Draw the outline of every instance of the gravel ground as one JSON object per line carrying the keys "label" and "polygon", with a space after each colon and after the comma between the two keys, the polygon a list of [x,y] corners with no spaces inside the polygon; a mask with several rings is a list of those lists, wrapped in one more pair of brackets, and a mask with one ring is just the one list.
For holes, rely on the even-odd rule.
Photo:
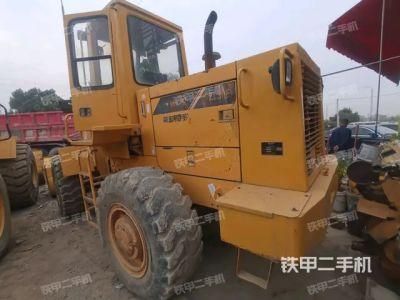
{"label": "gravel ground", "polygon": [[[0,299],[122,299],[135,299],[117,279],[109,263],[108,257],[100,243],[99,236],[96,229],[85,222],[79,222],[75,224],[63,224],[44,233],[42,223],[59,219],[56,201],[48,196],[46,188],[41,186],[40,199],[35,206],[19,211],[13,212],[13,245],[9,252],[0,262]],[[210,276],[222,274],[224,282],[207,287],[199,288],[176,297],[176,299],[332,299],[364,299],[366,287],[366,274],[357,274],[358,283],[329,289],[312,296],[307,293],[307,287],[324,281],[336,279],[344,275],[339,271],[323,272],[319,271],[286,274],[282,273],[279,265],[274,265],[268,291],[238,279],[235,275],[235,263],[236,253],[234,248],[220,241],[215,227],[205,228],[205,244],[203,261],[193,278],[198,283]],[[312,253],[313,256],[360,256],[363,255],[350,249],[352,237],[344,230],[329,229],[327,237],[321,246]],[[249,270],[266,275],[268,263],[252,256],[245,256],[244,262]],[[381,275],[377,264],[373,261],[371,278],[383,285],[390,286]],[[54,283],[55,288],[58,282],[62,282],[62,288],[44,296],[41,287]],[[84,279],[88,273],[89,282],[74,283],[76,278]]]}

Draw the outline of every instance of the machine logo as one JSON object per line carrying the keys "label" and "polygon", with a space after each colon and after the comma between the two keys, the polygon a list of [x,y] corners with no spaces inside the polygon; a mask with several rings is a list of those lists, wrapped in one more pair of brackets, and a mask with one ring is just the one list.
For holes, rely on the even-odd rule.
{"label": "machine logo", "polygon": [[236,103],[235,102],[236,98],[236,86],[235,81],[226,82],[204,87],[195,89],[177,94],[161,97],[154,112],[154,115],[158,115],[188,110],[191,109],[199,109],[209,107]]}

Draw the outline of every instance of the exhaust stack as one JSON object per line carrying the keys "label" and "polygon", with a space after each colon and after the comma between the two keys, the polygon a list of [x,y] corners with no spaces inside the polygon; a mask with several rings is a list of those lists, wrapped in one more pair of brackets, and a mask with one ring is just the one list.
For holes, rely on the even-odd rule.
{"label": "exhaust stack", "polygon": [[213,30],[218,18],[216,11],[212,11],[209,16],[206,23],[204,31],[204,52],[203,59],[205,62],[205,70],[207,71],[212,68],[216,67],[216,60],[220,59],[221,55],[218,53],[213,51]]}

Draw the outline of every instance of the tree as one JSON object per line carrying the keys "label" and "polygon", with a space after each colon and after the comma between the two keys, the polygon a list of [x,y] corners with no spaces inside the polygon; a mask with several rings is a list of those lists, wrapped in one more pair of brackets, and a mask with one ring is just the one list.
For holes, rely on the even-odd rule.
{"label": "tree", "polygon": [[339,119],[348,119],[350,123],[353,122],[359,122],[360,120],[360,116],[357,111],[353,113],[353,111],[349,108],[344,108],[339,111]]}
{"label": "tree", "polygon": [[65,112],[71,112],[71,108],[66,101],[57,95],[54,89],[51,89],[42,91],[37,88],[33,88],[25,92],[21,89],[18,89],[13,92],[12,93],[9,104],[12,110],[18,113],[31,112],[48,111],[61,110]]}
{"label": "tree", "polygon": [[[349,108],[344,108],[339,111],[339,119],[348,119],[349,121],[349,123],[354,122],[359,122],[360,120],[360,116],[358,112],[354,112]],[[329,126],[332,127],[336,127],[336,124],[337,116],[335,113],[335,116],[329,118]]]}

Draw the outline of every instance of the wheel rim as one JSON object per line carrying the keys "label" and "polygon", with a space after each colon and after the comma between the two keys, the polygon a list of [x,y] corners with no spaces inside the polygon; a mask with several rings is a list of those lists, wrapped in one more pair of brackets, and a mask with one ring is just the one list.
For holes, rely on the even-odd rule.
{"label": "wheel rim", "polygon": [[32,182],[34,187],[37,188],[39,184],[38,183],[38,177],[37,170],[34,163],[32,162],[31,166],[32,174]]}
{"label": "wheel rim", "polygon": [[134,277],[139,278],[143,277],[148,268],[148,262],[147,245],[142,230],[134,216],[129,211],[127,208],[120,204],[116,204],[111,207],[108,216],[108,232],[113,252],[123,268]]}
{"label": "wheel rim", "polygon": [[5,220],[6,216],[5,209],[5,202],[3,196],[0,192],[0,238],[2,237],[5,225]]}

